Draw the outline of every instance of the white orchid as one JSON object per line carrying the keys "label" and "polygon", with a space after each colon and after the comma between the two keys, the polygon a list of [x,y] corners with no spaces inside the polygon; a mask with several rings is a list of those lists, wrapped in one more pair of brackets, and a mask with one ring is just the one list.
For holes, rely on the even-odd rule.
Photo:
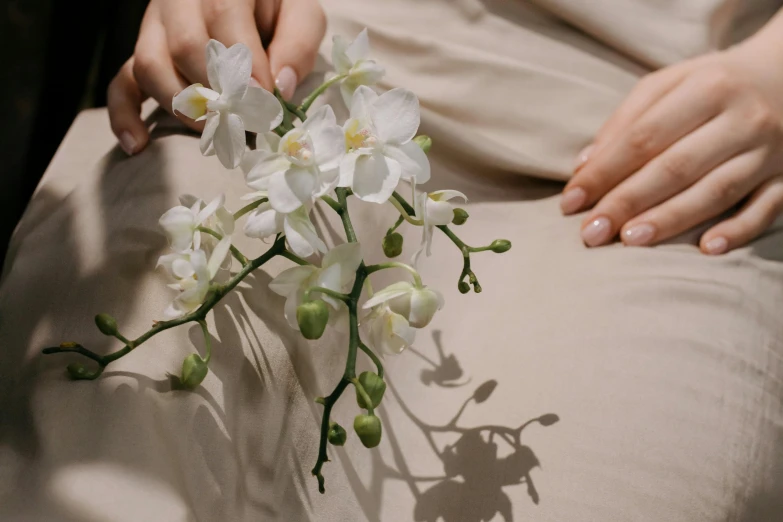
{"label": "white orchid", "polygon": [[[359,243],[345,243],[334,248],[325,255],[320,268],[311,265],[297,266],[284,271],[271,281],[269,286],[272,291],[287,298],[284,309],[285,317],[292,328],[299,330],[296,317],[297,306],[301,303],[307,290],[314,287],[320,287],[339,292],[344,292],[349,290],[362,259],[361,250]],[[325,294],[313,294],[331,305],[334,310],[339,313],[345,304]]]}
{"label": "white orchid", "polygon": [[430,177],[430,166],[427,156],[413,140],[420,123],[419,102],[411,91],[400,88],[393,89],[379,96],[369,88],[361,85],[354,94],[350,116],[344,127],[346,145],[349,149],[340,166],[339,186],[352,188],[355,195],[365,201],[379,203],[387,201],[397,186],[400,179],[408,180],[415,184],[426,182]]}
{"label": "white orchid", "polygon": [[382,351],[391,354],[400,354],[403,350],[412,345],[415,340],[416,331],[403,316],[392,311],[386,302],[373,307],[371,313],[361,322],[368,332],[369,343],[371,347],[378,351]]}
{"label": "white orchid", "polygon": [[163,266],[169,274],[176,281],[168,286],[181,292],[164,312],[164,318],[168,320],[180,317],[195,310],[202,305],[207,296],[210,283],[217,273],[221,265],[228,254],[230,246],[230,238],[226,237],[219,242],[212,252],[207,262],[207,254],[202,250],[197,250],[160,256],[157,266]]}
{"label": "white orchid", "polygon": [[423,221],[422,230],[422,241],[420,249],[413,256],[414,266],[422,252],[426,251],[427,256],[431,256],[431,246],[434,227],[437,226],[447,225],[453,221],[454,215],[455,205],[450,201],[456,198],[462,198],[463,201],[467,201],[467,197],[461,192],[454,190],[442,190],[429,193],[424,192],[414,196],[415,200],[415,214]]}
{"label": "white orchid", "polygon": [[415,328],[423,328],[429,324],[437,310],[443,308],[444,300],[442,294],[438,291],[423,287],[416,286],[406,280],[393,284],[377,292],[364,304],[363,308],[370,309],[383,303],[387,303],[391,311],[402,316]]}
{"label": "white orchid", "polygon": [[363,29],[353,42],[349,42],[343,37],[338,35],[333,37],[332,62],[337,74],[345,78],[341,80],[340,91],[346,105],[350,106],[354,92],[361,85],[372,85],[378,82],[385,73],[384,68],[369,58],[370,50],[367,29]]}
{"label": "white orchid", "polygon": [[[334,112],[330,106],[324,106],[308,117],[301,127],[293,129],[280,138],[274,138],[270,135],[263,135],[264,146],[252,154],[257,163],[247,170],[247,184],[255,189],[267,191],[272,208],[281,213],[291,213],[303,206],[309,206],[314,199],[327,193],[335,187],[338,180],[340,163],[345,153],[345,142],[342,130],[336,123]],[[275,152],[265,151],[266,146]]]}
{"label": "white orchid", "polygon": [[173,98],[173,109],[196,121],[206,120],[200,144],[202,154],[207,155],[217,154],[219,161],[228,169],[236,168],[242,159],[246,144],[245,131],[263,133],[275,128],[282,122],[283,109],[276,97],[261,87],[250,86],[252,59],[250,50],[243,44],[236,44],[228,48],[216,40],[210,40],[206,49],[207,73],[211,89],[197,83],[189,86]]}
{"label": "white orchid", "polygon": [[[264,239],[279,233],[284,233],[290,249],[297,255],[303,257],[309,257],[317,251],[325,253],[329,250],[319,236],[309,216],[309,206],[303,206],[292,212],[285,214],[277,212],[268,201],[262,203],[248,215],[244,228],[245,235],[252,238]],[[242,199],[258,200],[267,196],[267,192],[259,191],[247,195]]]}
{"label": "white orchid", "polygon": [[166,233],[172,248],[175,252],[184,252],[192,249],[197,250],[201,247],[202,235],[198,230],[198,226],[205,226],[224,236],[229,236],[233,233],[234,227],[233,215],[224,208],[225,196],[222,194],[206,205],[202,200],[190,195],[184,195],[180,197],[180,205],[172,208],[161,216],[159,223]]}

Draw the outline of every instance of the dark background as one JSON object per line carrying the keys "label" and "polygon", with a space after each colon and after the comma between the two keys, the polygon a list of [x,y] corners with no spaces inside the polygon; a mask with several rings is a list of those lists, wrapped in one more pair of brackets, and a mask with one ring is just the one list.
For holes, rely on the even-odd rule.
{"label": "dark background", "polygon": [[0,266],[4,257],[10,236],[48,164],[77,113],[85,108],[105,105],[107,85],[119,68],[132,54],[139,26],[148,0],[88,0],[77,2],[66,0],[0,0],[0,119],[0,248]]}

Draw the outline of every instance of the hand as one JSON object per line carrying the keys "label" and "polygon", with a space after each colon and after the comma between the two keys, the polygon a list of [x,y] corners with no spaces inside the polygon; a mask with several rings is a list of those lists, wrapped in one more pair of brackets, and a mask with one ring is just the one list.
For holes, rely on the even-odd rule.
{"label": "hand", "polygon": [[[208,85],[205,60],[205,48],[209,39],[215,39],[227,46],[240,42],[250,47],[253,58],[252,79],[271,92],[276,85],[286,99],[291,96],[298,82],[311,72],[325,29],[325,16],[317,0],[151,0],[144,16],[134,54],[122,67],[108,88],[107,103],[112,130],[127,153],[134,154],[145,148],[150,136],[140,117],[141,103],[150,96],[170,113],[173,95],[193,83]],[[203,124],[181,119],[196,130],[201,130]],[[266,52],[262,42],[269,42]]]}
{"label": "hand", "polygon": [[701,57],[669,67],[643,78],[625,101],[598,133],[593,145],[583,151],[577,171],[565,188],[561,202],[562,211],[567,215],[595,205],[582,222],[582,239],[591,247],[607,244],[619,233],[625,245],[644,246],[659,243],[723,213],[750,196],[738,211],[703,234],[700,241],[702,253],[720,254],[748,243],[766,229],[783,210],[783,69],[770,56],[769,46],[750,41],[730,50]]}

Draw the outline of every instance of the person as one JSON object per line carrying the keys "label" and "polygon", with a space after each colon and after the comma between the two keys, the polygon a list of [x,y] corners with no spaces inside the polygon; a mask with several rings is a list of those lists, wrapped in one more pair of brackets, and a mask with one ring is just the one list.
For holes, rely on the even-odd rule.
{"label": "person", "polygon": [[[766,522],[783,518],[783,329],[777,313],[783,306],[783,227],[781,223],[781,161],[783,17],[780,0],[673,2],[638,0],[427,0],[333,0],[322,3],[328,25],[314,0],[150,1],[135,53],[111,84],[108,109],[80,114],[16,230],[0,287],[0,464],[0,518],[4,520],[278,520],[468,522],[499,520],[573,521]],[[311,476],[321,409],[312,399],[327,394],[344,370],[343,335],[331,330],[317,343],[307,343],[283,320],[281,299],[268,289],[270,278],[291,265],[278,257],[241,285],[207,316],[213,351],[206,380],[192,394],[176,390],[165,374],[178,372],[185,357],[203,349],[199,327],[172,328],[111,365],[97,381],[73,383],[63,376],[64,360],[40,356],[40,348],[71,339],[105,353],[118,347],[94,329],[90,316],[105,310],[132,336],[144,332],[172,300],[163,275],[151,269],[166,246],[157,219],[185,192],[209,200],[224,192],[229,208],[239,208],[247,191],[243,177],[200,155],[196,135],[170,116],[141,105],[148,95],[169,111],[172,95],[191,82],[205,83],[203,47],[209,38],[244,43],[254,51],[253,76],[260,85],[298,100],[324,78],[334,34],[351,38],[367,27],[374,59],[387,68],[380,88],[407,87],[421,100],[422,132],[432,137],[432,178],[424,190],[457,189],[469,196],[469,219],[457,232],[472,245],[502,236],[515,246],[503,256],[475,256],[471,265],[484,291],[464,296],[456,288],[463,256],[440,235],[418,269],[425,284],[443,291],[447,303],[407,352],[384,359],[388,389],[378,412],[384,427],[380,446],[368,452],[350,432],[344,448],[330,448],[324,496]],[[380,256],[380,238],[398,216],[394,207],[358,205],[351,212],[367,256]],[[346,398],[331,412],[334,421],[348,427],[358,409]],[[266,245],[237,233],[235,246],[249,255],[260,255]],[[406,256],[416,250],[421,231],[402,227]],[[316,213],[322,231],[340,230],[334,218]],[[336,107],[342,102],[335,88],[324,95]]]}

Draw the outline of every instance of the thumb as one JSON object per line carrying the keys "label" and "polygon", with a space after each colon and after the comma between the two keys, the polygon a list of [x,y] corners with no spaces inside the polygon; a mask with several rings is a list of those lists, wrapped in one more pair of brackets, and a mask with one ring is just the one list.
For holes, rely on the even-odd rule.
{"label": "thumb", "polygon": [[282,0],[273,38],[268,48],[271,71],[275,79],[275,84],[285,99],[290,99],[293,95],[298,82],[304,78],[312,71],[326,27],[326,19],[324,13],[317,0]]}

